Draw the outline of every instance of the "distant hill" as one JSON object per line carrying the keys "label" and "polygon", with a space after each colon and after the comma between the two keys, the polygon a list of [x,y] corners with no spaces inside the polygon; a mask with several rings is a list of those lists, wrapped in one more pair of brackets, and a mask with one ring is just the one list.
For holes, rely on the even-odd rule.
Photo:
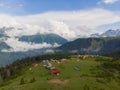
{"label": "distant hill", "polygon": [[20,37],[19,40],[20,41],[30,42],[35,43],[41,43],[45,42],[51,44],[57,43],[58,44],[64,44],[68,41],[67,40],[58,35],[54,34],[36,34],[38,35],[24,36]]}
{"label": "distant hill", "polygon": [[70,42],[67,43],[63,45],[56,49],[58,51],[63,53],[68,52],[72,52],[87,53],[107,53],[112,52],[118,50],[120,50],[120,37],[107,37],[105,38],[80,38],[74,41]]}

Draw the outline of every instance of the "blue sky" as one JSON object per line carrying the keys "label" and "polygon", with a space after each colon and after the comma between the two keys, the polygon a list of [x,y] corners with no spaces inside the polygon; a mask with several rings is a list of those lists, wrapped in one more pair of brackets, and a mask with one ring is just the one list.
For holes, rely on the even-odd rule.
{"label": "blue sky", "polygon": [[98,0],[91,0],[93,2],[88,2],[89,0],[33,0],[35,1],[31,0],[28,0],[28,2],[29,3],[25,2],[26,5],[25,6],[27,12],[30,13],[38,13],[50,11],[59,11],[57,10],[62,11],[67,11],[70,10],[68,11],[74,10],[78,10],[85,9],[94,8],[95,7]]}
{"label": "blue sky", "polygon": [[98,8],[104,8],[110,10],[120,10],[120,3],[118,0],[116,3],[108,4],[105,3],[101,1],[103,0],[26,0],[25,3],[26,12],[31,13],[38,13],[50,11],[54,11],[63,10],[61,11],[70,10],[81,10],[85,9]]}
{"label": "blue sky", "polygon": [[102,8],[107,9],[112,11],[116,11],[120,10],[120,2],[119,0],[113,3],[108,3],[102,2],[105,0],[0,0],[0,13],[5,13],[15,15],[25,15],[34,14],[46,12],[53,11],[71,11],[82,10],[87,9],[98,8]]}

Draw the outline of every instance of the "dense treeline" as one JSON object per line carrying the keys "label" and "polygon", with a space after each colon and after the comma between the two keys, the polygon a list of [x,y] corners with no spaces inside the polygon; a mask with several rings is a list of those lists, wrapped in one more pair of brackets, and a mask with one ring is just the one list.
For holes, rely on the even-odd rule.
{"label": "dense treeline", "polygon": [[4,82],[5,81],[11,78],[13,78],[20,74],[23,74],[20,72],[23,67],[29,66],[33,63],[38,63],[42,61],[42,60],[57,59],[58,60],[64,58],[70,58],[70,54],[52,54],[50,55],[43,55],[39,56],[29,57],[19,60],[17,60],[11,64],[6,66],[7,67],[1,67],[0,70],[0,84],[1,86]]}
{"label": "dense treeline", "polygon": [[97,77],[110,78],[115,78],[116,80],[120,80],[120,57],[118,56],[114,57],[111,58],[107,59],[106,59],[102,57],[100,57],[96,58],[96,61],[102,61],[102,63],[98,66],[98,70],[99,69],[102,71],[98,73],[97,76]]}

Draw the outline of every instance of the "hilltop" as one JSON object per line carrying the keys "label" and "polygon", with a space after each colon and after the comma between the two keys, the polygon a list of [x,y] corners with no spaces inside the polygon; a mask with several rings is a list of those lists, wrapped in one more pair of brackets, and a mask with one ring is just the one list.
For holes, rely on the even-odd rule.
{"label": "hilltop", "polygon": [[[18,68],[20,65],[22,68],[14,72],[18,73],[13,75],[12,76],[12,77],[7,80],[9,81],[5,81],[4,84],[1,84],[0,90],[11,90],[9,89],[15,90],[19,89],[20,90],[119,90],[120,87],[119,84],[120,83],[119,72],[120,67],[119,66],[120,59],[115,59],[111,57],[108,57],[93,55],[51,55],[45,56],[41,56],[29,58],[24,59],[24,63],[23,61],[17,61],[11,65],[14,66],[11,68]],[[60,71],[60,75],[58,76],[54,75],[56,74],[51,75],[49,70],[43,67],[43,63],[41,60],[44,59],[48,59],[51,64]],[[38,64],[36,67],[34,67],[32,65],[33,61],[34,62]],[[60,63],[54,62],[54,60],[58,60]],[[76,70],[75,67],[79,67],[79,70]],[[61,62],[61,60],[65,60],[63,61]]]}

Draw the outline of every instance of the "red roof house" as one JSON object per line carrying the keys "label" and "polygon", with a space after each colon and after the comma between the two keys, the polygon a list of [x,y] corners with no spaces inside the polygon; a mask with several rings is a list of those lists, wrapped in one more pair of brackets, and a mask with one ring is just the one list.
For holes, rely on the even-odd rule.
{"label": "red roof house", "polygon": [[58,75],[60,75],[60,71],[57,69],[51,69],[51,73]]}
{"label": "red roof house", "polygon": [[34,67],[37,67],[39,65],[36,63],[32,63],[33,68]]}

